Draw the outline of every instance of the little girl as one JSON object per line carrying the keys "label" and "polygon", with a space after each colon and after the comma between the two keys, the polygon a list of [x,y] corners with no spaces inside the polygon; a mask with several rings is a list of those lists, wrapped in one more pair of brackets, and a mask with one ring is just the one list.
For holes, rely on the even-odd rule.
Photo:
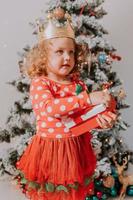
{"label": "little girl", "polygon": [[[63,119],[71,116],[78,115],[85,109],[91,106],[103,103],[107,105],[110,103],[110,95],[103,91],[95,92],[88,94],[87,91],[87,86],[78,78],[74,78],[74,73],[78,71],[78,53],[73,30],[69,20],[68,14],[61,16],[64,20],[64,24],[59,26],[60,21],[54,12],[48,15],[49,20],[47,25],[44,30],[40,28],[39,37],[39,44],[30,51],[26,58],[27,71],[31,79],[30,96],[33,108],[36,118],[36,133],[33,137],[29,145],[20,159],[17,163],[17,169],[19,169],[23,183],[25,187],[27,197],[33,200],[84,200],[87,194],[91,193],[93,189],[93,178],[96,166],[96,158],[90,143],[91,137],[90,131],[77,136],[73,134],[70,129],[63,124]],[[115,114],[109,112],[108,116],[104,115],[97,116],[97,122],[99,123],[99,127],[104,128],[111,127],[115,118]],[[76,86],[81,85],[82,91],[77,96],[76,92]]]}

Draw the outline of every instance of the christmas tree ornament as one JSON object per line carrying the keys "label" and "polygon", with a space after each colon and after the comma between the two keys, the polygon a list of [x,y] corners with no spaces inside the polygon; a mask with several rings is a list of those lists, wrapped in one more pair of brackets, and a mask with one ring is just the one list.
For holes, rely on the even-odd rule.
{"label": "christmas tree ornament", "polygon": [[20,163],[18,160],[16,163],[16,167],[18,167]]}
{"label": "christmas tree ornament", "polygon": [[25,195],[26,191],[25,188],[24,190],[23,188],[22,193],[24,193]]}
{"label": "christmas tree ornament", "polygon": [[96,179],[95,182],[95,186],[98,187],[102,185],[102,179],[98,179],[100,180]]}
{"label": "christmas tree ornament", "polygon": [[114,186],[115,182],[115,180],[113,176],[112,175],[108,175],[108,176],[103,178],[103,185],[108,188],[112,188]]}
{"label": "christmas tree ornament", "polygon": [[111,53],[110,54],[111,58],[115,60],[120,61],[122,58],[119,56],[115,54]]}
{"label": "christmas tree ornament", "polygon": [[111,59],[116,59],[116,55],[112,53],[110,53],[110,56],[113,58]]}
{"label": "christmas tree ornament", "polygon": [[63,10],[61,7],[57,7],[59,8],[55,8],[55,10],[53,12],[54,17],[58,19],[59,20],[63,18],[64,18],[65,14],[64,8]]}
{"label": "christmas tree ornament", "polygon": [[117,191],[116,187],[112,187],[110,190],[110,194],[112,197],[116,197],[117,195]]}
{"label": "christmas tree ornament", "polygon": [[128,186],[133,185],[133,174],[131,175],[125,175],[124,173],[124,169],[125,169],[127,164],[130,157],[130,156],[123,158],[123,164],[121,165],[119,165],[117,161],[115,156],[113,156],[113,160],[117,169],[118,173],[119,182],[120,182],[122,186],[120,192],[119,199],[124,199],[126,194],[126,190]]}
{"label": "christmas tree ornament", "polygon": [[104,52],[100,52],[97,57],[98,61],[101,65],[106,63],[107,58],[107,54]]}
{"label": "christmas tree ornament", "polygon": [[101,198],[101,200],[107,200],[107,195],[105,194],[103,194]]}
{"label": "christmas tree ornament", "polygon": [[119,56],[115,57],[117,58],[117,61],[121,61],[123,59]]}
{"label": "christmas tree ornament", "polygon": [[123,88],[120,88],[118,95],[118,99],[121,100],[122,100],[126,97],[126,93]]}
{"label": "christmas tree ornament", "polygon": [[[94,194],[94,188],[89,188],[87,194],[90,196]],[[94,187],[94,186],[93,185],[93,187]]]}
{"label": "christmas tree ornament", "polygon": [[95,200],[99,200],[97,196],[92,196],[92,198],[90,199]]}
{"label": "christmas tree ornament", "polygon": [[96,196],[99,198],[97,199],[101,199],[101,198],[103,194],[101,191],[97,191],[96,194]]}
{"label": "christmas tree ornament", "polygon": [[93,198],[89,197],[86,197],[85,200],[91,200]]}
{"label": "christmas tree ornament", "polygon": [[129,196],[133,196],[133,185],[131,185],[127,187],[126,195],[127,194]]}

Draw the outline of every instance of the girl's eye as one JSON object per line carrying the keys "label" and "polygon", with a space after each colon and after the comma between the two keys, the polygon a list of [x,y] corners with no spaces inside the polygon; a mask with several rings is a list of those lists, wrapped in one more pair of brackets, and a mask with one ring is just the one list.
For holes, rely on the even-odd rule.
{"label": "girl's eye", "polygon": [[72,49],[70,52],[70,55],[74,55],[75,53]]}
{"label": "girl's eye", "polygon": [[55,52],[59,55],[62,55],[63,54],[63,50],[58,50]]}

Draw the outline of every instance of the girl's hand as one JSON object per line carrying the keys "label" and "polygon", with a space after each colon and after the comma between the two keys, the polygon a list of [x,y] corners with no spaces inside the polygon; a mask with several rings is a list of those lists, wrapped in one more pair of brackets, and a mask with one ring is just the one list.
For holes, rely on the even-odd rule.
{"label": "girl's hand", "polygon": [[115,123],[117,119],[117,115],[111,112],[108,112],[108,116],[103,114],[99,114],[96,119],[100,127],[104,129],[111,128],[112,128]]}
{"label": "girl's hand", "polygon": [[104,91],[98,91],[90,93],[89,97],[90,95],[90,100],[93,105],[102,104],[102,103],[106,105],[106,107],[108,107],[111,100],[111,97],[108,91],[106,90],[102,90]]}

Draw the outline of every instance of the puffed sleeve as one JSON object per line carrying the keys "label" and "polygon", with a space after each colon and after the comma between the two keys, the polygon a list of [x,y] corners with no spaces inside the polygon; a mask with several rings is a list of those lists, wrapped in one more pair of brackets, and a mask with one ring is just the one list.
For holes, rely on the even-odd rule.
{"label": "puffed sleeve", "polygon": [[85,90],[80,93],[79,95],[75,96],[67,97],[63,97],[55,98],[51,92],[49,86],[43,80],[38,78],[39,79],[36,79],[32,80],[30,90],[30,95],[32,102],[32,106],[34,111],[39,114],[44,113],[45,113],[45,115],[53,117],[57,117],[57,118],[61,116],[70,114],[81,110],[86,107],[90,107],[90,103],[89,96]]}

